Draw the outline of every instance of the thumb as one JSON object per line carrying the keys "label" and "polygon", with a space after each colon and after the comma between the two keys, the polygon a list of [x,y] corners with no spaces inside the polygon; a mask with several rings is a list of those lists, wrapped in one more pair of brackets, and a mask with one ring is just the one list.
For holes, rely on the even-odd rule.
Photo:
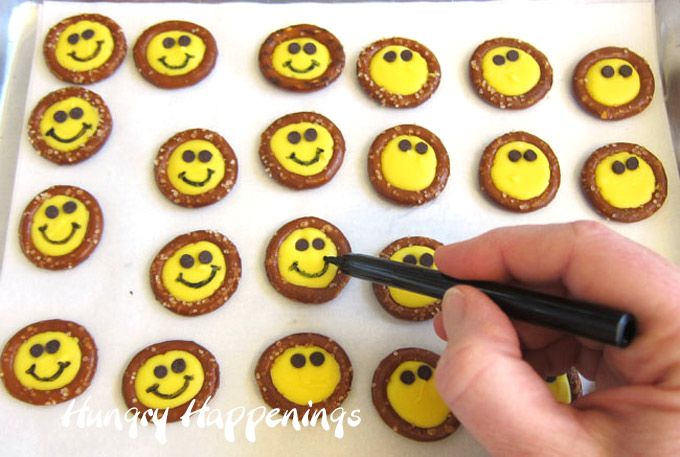
{"label": "thumb", "polygon": [[569,449],[575,455],[588,455],[578,452],[580,444],[589,441],[586,431],[582,429],[576,419],[577,411],[570,407],[556,402],[540,377],[522,358],[518,336],[510,320],[485,294],[470,286],[458,286],[448,291],[443,300],[441,324],[448,338],[448,345],[438,363],[435,376],[439,392],[453,413],[471,434],[493,455],[511,456],[518,455],[560,455],[549,451]]}

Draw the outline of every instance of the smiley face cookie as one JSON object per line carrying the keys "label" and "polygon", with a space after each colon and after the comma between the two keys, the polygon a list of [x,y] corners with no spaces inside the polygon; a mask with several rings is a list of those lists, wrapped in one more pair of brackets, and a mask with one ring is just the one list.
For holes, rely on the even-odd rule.
{"label": "smiley face cookie", "polygon": [[337,38],[326,30],[313,25],[301,24],[284,28],[269,35],[263,43],[259,52],[259,63],[262,74],[271,82],[281,88],[297,92],[308,92],[322,89],[336,80],[342,72],[345,62],[345,55],[342,46]]}
{"label": "smiley face cookie", "polygon": [[127,367],[123,377],[123,396],[128,407],[137,409],[141,412],[158,409],[158,416],[162,416],[162,411],[167,409],[167,422],[178,422],[193,400],[192,410],[199,410],[214,394],[219,385],[219,367],[214,356],[205,348],[192,341],[182,341],[174,340],[151,345],[136,354]]}
{"label": "smiley face cookie", "polygon": [[441,76],[440,66],[436,57],[428,48],[416,41],[404,38],[391,38],[376,41],[363,50],[359,56],[357,64],[357,74],[360,85],[369,96],[382,105],[397,108],[405,108],[417,106],[428,100],[438,87]]}
{"label": "smiley face cookie", "polygon": [[97,246],[101,238],[103,229],[103,218],[100,206],[95,198],[85,190],[77,187],[60,185],[51,187],[41,192],[31,201],[22,214],[19,231],[21,248],[28,259],[38,267],[52,270],[71,269],[87,259]]}
{"label": "smiley face cookie", "polygon": [[235,184],[238,172],[237,159],[231,147],[223,137],[215,132],[203,129],[191,129],[176,134],[161,147],[155,159],[155,176],[157,185],[165,197],[174,203],[189,208],[206,206],[216,202],[225,197]]}
{"label": "smiley face cookie", "polygon": [[338,270],[336,266],[326,262],[325,257],[343,255],[352,252],[349,242],[338,228],[323,219],[312,217],[304,217],[289,222],[278,230],[269,243],[266,251],[265,268],[270,283],[277,291],[288,298],[305,303],[321,303],[329,301],[336,297],[348,282],[349,277]]}
{"label": "smiley face cookie", "polygon": [[418,441],[433,441],[443,439],[454,432],[459,424],[437,392],[434,379],[434,371],[439,359],[438,355],[428,350],[417,348],[403,348],[394,351],[381,361],[374,374],[372,384],[372,398],[374,406],[385,423],[393,430],[403,436]]}
{"label": "smiley face cookie", "polygon": [[[395,317],[406,320],[419,321],[433,318],[439,311],[441,307],[441,301],[424,295],[396,288],[377,284],[373,284],[373,292],[383,308]],[[434,251],[443,244],[438,241],[424,237],[405,237],[392,242],[382,250],[378,257],[431,269],[437,269],[434,263]]]}
{"label": "smiley face cookie", "polygon": [[0,377],[11,395],[22,401],[38,405],[50,405],[63,402],[78,396],[88,388],[94,375],[97,364],[97,350],[94,341],[85,328],[73,322],[61,320],[45,320],[28,325],[15,334],[7,343],[2,353]]}
{"label": "smiley face cookie", "polygon": [[583,108],[603,120],[618,120],[633,116],[644,110],[652,101],[655,86],[653,74],[648,64],[643,58],[626,48],[606,47],[594,51],[585,56],[578,64],[573,74],[573,90],[577,100]]}
{"label": "smiley face cookie", "polygon": [[103,80],[109,76],[120,66],[127,52],[127,44],[122,30],[116,22],[105,16],[97,14],[84,14],[64,19],[49,30],[44,41],[43,50],[47,65],[54,75],[66,82],[77,84],[90,84]]}
{"label": "smiley face cookie", "polygon": [[545,55],[528,43],[512,38],[496,38],[480,44],[472,55],[470,62],[470,78],[478,94],[490,104],[502,109],[522,109],[530,107],[542,99],[552,86],[553,71]]}
{"label": "smiley face cookie", "polygon": [[424,128],[416,125],[399,125],[383,132],[372,143],[368,157],[368,170],[370,181],[376,191],[386,198],[402,205],[420,205],[437,197],[446,185],[450,171],[448,154],[443,144],[435,134]]}
{"label": "smiley face cookie", "polygon": [[150,269],[151,285],[156,299],[164,306],[175,313],[188,316],[208,313],[222,306],[236,291],[241,275],[241,261],[236,246],[222,234],[212,231],[194,231],[177,237],[163,247],[154,259]]}
{"label": "smiley face cookie", "polygon": [[663,205],[667,194],[667,180],[663,165],[652,153],[640,145],[628,143],[612,143],[599,148],[588,158],[581,172],[581,183],[583,191],[595,209],[606,218],[622,222],[635,222],[651,216]]}
{"label": "smiley face cookie", "polygon": [[506,209],[519,212],[528,212],[536,210],[545,206],[552,201],[559,187],[560,181],[560,173],[559,164],[555,155],[549,145],[538,137],[525,132],[511,132],[497,138],[487,146],[480,161],[479,170],[480,187],[494,201]]}
{"label": "smiley face cookie", "polygon": [[69,87],[52,92],[40,100],[32,112],[28,124],[28,133],[30,142],[41,156],[57,164],[72,164],[80,162],[92,156],[102,147],[108,138],[112,128],[112,120],[110,112],[102,98],[94,92],[78,87]]}
{"label": "smiley face cookie", "polygon": [[570,404],[582,395],[582,384],[577,370],[572,366],[567,372],[557,376],[550,376],[545,379],[547,385],[554,398],[559,402],[565,404]]}
{"label": "smiley face cookie", "polygon": [[275,342],[267,348],[259,358],[255,372],[256,381],[265,402],[273,408],[279,408],[282,413],[295,409],[300,417],[307,411],[314,412],[324,409],[329,414],[341,405],[350,391],[353,375],[351,363],[345,351],[333,340],[325,336],[313,333],[300,333],[287,336]]}
{"label": "smiley face cookie", "polygon": [[320,114],[309,112],[301,112],[283,116],[270,125],[262,134],[259,155],[267,173],[283,185],[295,189],[304,189],[318,187],[331,180],[342,164],[345,151],[345,142],[340,130],[328,119]]}
{"label": "smiley face cookie", "polygon": [[135,43],[133,55],[138,70],[143,77],[156,86],[167,89],[181,88],[194,85],[206,77],[212,70],[215,64],[218,52],[215,40],[211,33],[200,25],[183,21],[167,21],[153,26],[145,30]]}

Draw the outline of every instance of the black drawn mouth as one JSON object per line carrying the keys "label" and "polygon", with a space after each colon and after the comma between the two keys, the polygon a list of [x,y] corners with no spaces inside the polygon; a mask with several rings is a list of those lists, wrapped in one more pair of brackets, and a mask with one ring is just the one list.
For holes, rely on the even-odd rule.
{"label": "black drawn mouth", "polygon": [[318,162],[320,160],[321,154],[325,151],[318,147],[314,155],[311,159],[306,161],[298,158],[295,152],[291,153],[287,158],[300,165],[308,166]]}
{"label": "black drawn mouth", "polygon": [[79,62],[87,62],[97,57],[101,51],[104,42],[103,40],[99,40],[96,42],[97,46],[94,52],[88,56],[83,58],[77,56],[75,50],[68,54],[68,56]]}
{"label": "black drawn mouth", "polygon": [[195,282],[188,281],[183,277],[183,273],[180,273],[176,280],[178,282],[188,287],[195,288],[200,288],[208,284],[215,278],[216,274],[220,267],[215,265],[211,265],[211,272],[208,278],[201,281]]}
{"label": "black drawn mouth", "polygon": [[50,382],[55,380],[61,376],[61,375],[68,366],[72,363],[68,361],[64,362],[60,361],[58,363],[59,367],[56,372],[52,375],[48,377],[40,377],[35,373],[36,365],[35,363],[30,366],[26,373],[30,375],[35,379],[42,382]]}
{"label": "black drawn mouth", "polygon": [[49,136],[62,143],[71,143],[77,140],[83,136],[86,132],[88,130],[92,128],[92,125],[84,122],[83,121],[81,130],[74,136],[70,138],[63,138],[58,135],[53,127],[48,130],[45,135]]}
{"label": "black drawn mouth", "polygon": [[195,378],[190,375],[184,375],[184,384],[178,390],[171,394],[166,394],[158,391],[159,385],[158,383],[154,384],[145,390],[147,393],[151,393],[160,398],[168,400],[176,398],[183,394],[187,389],[191,381]]}
{"label": "black drawn mouth", "polygon": [[300,69],[296,68],[292,65],[292,60],[287,60],[289,61],[284,62],[283,66],[288,68],[295,73],[300,74],[304,74],[309,72],[320,65],[320,63],[314,59],[313,59],[308,67],[304,69]]}
{"label": "black drawn mouth", "polygon": [[203,187],[208,183],[215,171],[209,168],[207,170],[207,177],[202,181],[195,181],[190,179],[186,177],[186,171],[183,171],[177,176],[185,183],[194,187]]}
{"label": "black drawn mouth", "polygon": [[48,237],[46,232],[48,226],[46,224],[38,228],[42,236],[48,243],[58,245],[62,245],[68,243],[72,239],[75,234],[77,230],[81,228],[80,224],[76,223],[77,222],[72,222],[72,229],[70,233],[64,238],[60,240],[54,240]]}
{"label": "black drawn mouth", "polygon": [[315,273],[310,273],[300,269],[297,261],[294,261],[289,268],[290,271],[294,271],[304,277],[309,278],[317,278],[323,276],[327,272],[329,267],[329,263],[325,261],[323,268],[319,271]]}
{"label": "black drawn mouth", "polygon": [[183,63],[178,65],[174,65],[167,63],[166,56],[164,56],[158,59],[165,67],[169,69],[176,70],[182,69],[186,67],[191,59],[195,57],[195,56],[185,53],[185,59]]}

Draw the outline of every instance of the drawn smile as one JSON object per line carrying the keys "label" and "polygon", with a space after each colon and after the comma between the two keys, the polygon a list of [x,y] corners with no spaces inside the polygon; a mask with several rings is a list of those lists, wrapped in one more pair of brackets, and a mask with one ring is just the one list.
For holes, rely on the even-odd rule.
{"label": "drawn smile", "polygon": [[208,284],[215,278],[216,274],[220,267],[215,265],[211,265],[211,272],[208,278],[204,280],[196,282],[192,282],[185,280],[182,273],[179,274],[176,281],[188,287],[195,288],[200,288]]}
{"label": "drawn smile", "polygon": [[304,277],[309,278],[317,278],[323,276],[327,271],[329,266],[329,262],[325,262],[323,268],[319,271],[315,273],[309,273],[305,271],[300,269],[297,261],[294,261],[289,268],[290,271],[294,271]]}
{"label": "drawn smile", "polygon": [[57,371],[51,376],[47,377],[40,377],[35,373],[36,365],[35,363],[30,366],[26,371],[26,374],[28,374],[38,381],[45,382],[50,382],[56,380],[64,371],[68,366],[72,363],[68,361],[64,362],[60,361],[58,363],[59,367]]}
{"label": "drawn smile", "polygon": [[46,233],[48,225],[46,224],[38,228],[42,236],[48,243],[58,245],[62,245],[68,243],[72,238],[75,234],[78,229],[82,227],[77,222],[71,222],[72,229],[70,233],[64,238],[60,240],[54,240],[49,238]]}
{"label": "drawn smile", "polygon": [[154,384],[148,388],[147,388],[146,392],[151,393],[160,398],[168,400],[176,398],[183,394],[187,389],[191,381],[195,378],[190,375],[184,375],[184,384],[178,390],[171,394],[162,393],[158,391],[159,385],[158,383]]}
{"label": "drawn smile", "polygon": [[194,58],[194,56],[187,53],[185,53],[185,59],[183,63],[179,65],[174,65],[168,64],[166,60],[166,56],[164,56],[158,59],[166,68],[174,70],[177,70],[185,68],[188,64],[190,60],[190,59]]}
{"label": "drawn smile", "polygon": [[97,46],[94,52],[87,57],[83,58],[77,56],[75,50],[68,54],[68,56],[79,62],[86,62],[91,60],[97,57],[101,51],[104,42],[103,40],[99,40],[96,42]]}
{"label": "drawn smile", "polygon": [[307,68],[300,70],[302,69],[295,68],[292,64],[292,60],[289,60],[284,63],[283,66],[288,68],[295,73],[302,74],[303,74],[307,73],[311,71],[316,67],[320,65],[320,63],[314,59],[312,59],[311,63]]}
{"label": "drawn smile", "polygon": [[315,155],[311,159],[306,161],[301,159],[297,157],[295,152],[291,153],[287,158],[300,165],[308,166],[318,162],[320,160],[321,154],[325,151],[321,148],[317,148]]}
{"label": "drawn smile", "polygon": [[209,168],[207,170],[207,177],[202,181],[193,181],[186,177],[186,171],[182,171],[178,176],[182,181],[189,185],[196,187],[202,187],[208,183],[215,171]]}
{"label": "drawn smile", "polygon": [[92,128],[92,125],[84,122],[83,121],[81,130],[74,136],[70,138],[63,138],[58,135],[55,131],[54,127],[50,128],[44,135],[49,136],[62,143],[70,143],[75,141],[82,137],[86,132],[88,130]]}

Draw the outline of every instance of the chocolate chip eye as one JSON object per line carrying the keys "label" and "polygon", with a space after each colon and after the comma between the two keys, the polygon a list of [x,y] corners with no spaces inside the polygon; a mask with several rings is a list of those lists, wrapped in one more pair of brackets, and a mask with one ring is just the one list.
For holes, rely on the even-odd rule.
{"label": "chocolate chip eye", "polygon": [[290,361],[294,368],[301,368],[305,365],[306,361],[305,356],[299,353],[295,353],[291,358]]}
{"label": "chocolate chip eye", "polygon": [[624,64],[619,69],[619,74],[625,78],[627,78],[631,76],[633,72],[633,71],[630,65]]}
{"label": "chocolate chip eye", "polygon": [[415,256],[410,254],[408,254],[403,258],[403,262],[406,263],[415,265],[417,264],[417,260]]}
{"label": "chocolate chip eye", "polygon": [[393,51],[388,51],[383,55],[383,59],[387,62],[390,63],[395,61],[396,59],[396,53]]}
{"label": "chocolate chip eye", "polygon": [[82,109],[78,107],[74,107],[76,108],[71,109],[69,113],[69,116],[74,119],[79,119],[83,117],[84,113]]}
{"label": "chocolate chip eye", "polygon": [[288,50],[290,54],[297,54],[301,49],[300,45],[297,43],[293,42],[288,45]]}
{"label": "chocolate chip eye", "polygon": [[315,54],[317,50],[316,46],[312,43],[306,43],[303,48],[304,52],[309,55],[311,55]]}
{"label": "chocolate chip eye", "polygon": [[34,344],[30,349],[30,354],[34,357],[38,357],[43,354],[44,349],[42,345],[38,344]]}
{"label": "chocolate chip eye", "polygon": [[498,66],[500,66],[504,64],[505,62],[505,58],[501,55],[494,55],[492,59],[493,63]]}
{"label": "chocolate chip eye", "polygon": [[68,118],[68,116],[66,112],[60,110],[55,113],[54,113],[53,117],[56,122],[61,123],[65,122]]}
{"label": "chocolate chip eye", "polygon": [[555,381],[556,379],[556,377],[554,376],[548,376],[544,378],[546,382],[551,383]]}
{"label": "chocolate chip eye", "polygon": [[434,264],[434,260],[432,255],[428,253],[425,253],[421,255],[420,259],[420,263],[421,265],[426,267],[430,267]]}
{"label": "chocolate chip eye", "polygon": [[59,350],[60,346],[60,345],[59,341],[55,340],[51,340],[46,343],[45,348],[46,352],[50,354],[54,354],[55,353]]}
{"label": "chocolate chip eye", "polygon": [[186,363],[184,359],[182,358],[177,358],[172,362],[171,366],[171,370],[175,373],[180,373],[186,370]]}
{"label": "chocolate chip eye", "polygon": [[195,158],[195,153],[191,150],[185,150],[182,155],[182,158],[184,162],[189,163],[193,162]]}
{"label": "chocolate chip eye", "polygon": [[301,251],[301,252],[306,250],[309,248],[309,244],[307,240],[303,239],[299,239],[295,244],[295,246],[296,250]]}
{"label": "chocolate chip eye", "polygon": [[511,50],[507,52],[506,55],[507,60],[512,62],[517,61],[519,57],[519,53],[515,50]]}
{"label": "chocolate chip eye", "polygon": [[320,366],[324,363],[325,359],[324,355],[320,352],[317,351],[312,353],[309,358],[310,358],[310,362],[315,366]]}
{"label": "chocolate chip eye", "polygon": [[635,157],[631,157],[626,160],[626,168],[630,170],[634,170],[638,168],[639,166],[639,162],[637,158]]}
{"label": "chocolate chip eye", "polygon": [[295,131],[291,131],[287,136],[289,143],[293,144],[297,144],[301,141],[301,136],[299,132]]}
{"label": "chocolate chip eye", "polygon": [[426,143],[422,142],[418,142],[415,147],[416,152],[420,154],[424,154],[428,151],[428,147]]}
{"label": "chocolate chip eye", "polygon": [[180,265],[185,268],[191,268],[194,264],[194,259],[191,255],[187,254],[185,254],[180,257]]}
{"label": "chocolate chip eye", "polygon": [[213,257],[212,255],[209,251],[205,250],[200,252],[198,258],[201,264],[208,264],[213,261]]}
{"label": "chocolate chip eye", "polygon": [[606,65],[601,69],[601,73],[603,77],[608,78],[612,78],[610,77],[614,76],[615,72],[612,66],[608,65]]}
{"label": "chocolate chip eye", "polygon": [[403,139],[399,141],[398,146],[401,151],[405,152],[411,149],[411,145],[410,141],[406,139]]}
{"label": "chocolate chip eye", "polygon": [[78,42],[80,38],[78,34],[74,33],[70,35],[69,35],[67,39],[68,42],[72,45],[74,45]]}
{"label": "chocolate chip eye", "polygon": [[524,152],[524,159],[530,162],[532,162],[536,160],[537,159],[537,155],[536,152],[531,149],[529,149]]}
{"label": "chocolate chip eye", "polygon": [[91,39],[94,35],[94,31],[92,29],[88,29],[83,32],[82,33],[81,35],[83,39],[87,40]]}
{"label": "chocolate chip eye", "polygon": [[198,157],[200,162],[205,163],[209,162],[212,158],[212,153],[207,150],[203,150],[199,152]]}
{"label": "chocolate chip eye", "polygon": [[413,372],[409,370],[406,370],[401,373],[400,378],[401,382],[405,384],[406,385],[410,385],[414,383],[416,379],[416,378]]}
{"label": "chocolate chip eye", "polygon": [[62,208],[64,212],[64,213],[69,214],[73,213],[77,208],[77,204],[73,201],[69,201],[64,204]]}
{"label": "chocolate chip eye", "polygon": [[516,162],[519,161],[522,156],[522,155],[518,150],[512,149],[514,150],[509,151],[508,155],[508,159],[512,162]]}
{"label": "chocolate chip eye", "polygon": [[312,243],[312,246],[317,250],[321,250],[325,247],[325,243],[323,239],[319,238],[315,238]]}
{"label": "chocolate chip eye", "polygon": [[621,162],[617,160],[612,165],[612,171],[616,174],[621,174],[625,172],[625,165]]}
{"label": "chocolate chip eye", "polygon": [[167,49],[168,49],[172,48],[175,44],[175,40],[173,38],[169,37],[166,37],[162,42],[163,47]]}
{"label": "chocolate chip eye", "polygon": [[179,45],[185,47],[190,45],[191,43],[191,39],[190,37],[186,35],[182,35],[178,40]]}
{"label": "chocolate chip eye", "polygon": [[158,379],[163,378],[167,375],[168,371],[166,367],[163,365],[159,365],[154,368],[154,374]]}
{"label": "chocolate chip eye", "polygon": [[406,49],[407,50],[403,50],[400,54],[402,60],[406,62],[410,61],[413,57],[413,53],[410,50]]}
{"label": "chocolate chip eye", "polygon": [[312,142],[316,140],[318,135],[316,130],[312,128],[308,128],[304,133],[304,136],[307,141]]}
{"label": "chocolate chip eye", "polygon": [[56,218],[59,214],[59,211],[57,207],[53,205],[49,205],[45,210],[45,214],[48,218],[52,219]]}
{"label": "chocolate chip eye", "polygon": [[417,371],[418,377],[426,381],[430,379],[432,375],[432,369],[427,365],[421,365],[418,369]]}

